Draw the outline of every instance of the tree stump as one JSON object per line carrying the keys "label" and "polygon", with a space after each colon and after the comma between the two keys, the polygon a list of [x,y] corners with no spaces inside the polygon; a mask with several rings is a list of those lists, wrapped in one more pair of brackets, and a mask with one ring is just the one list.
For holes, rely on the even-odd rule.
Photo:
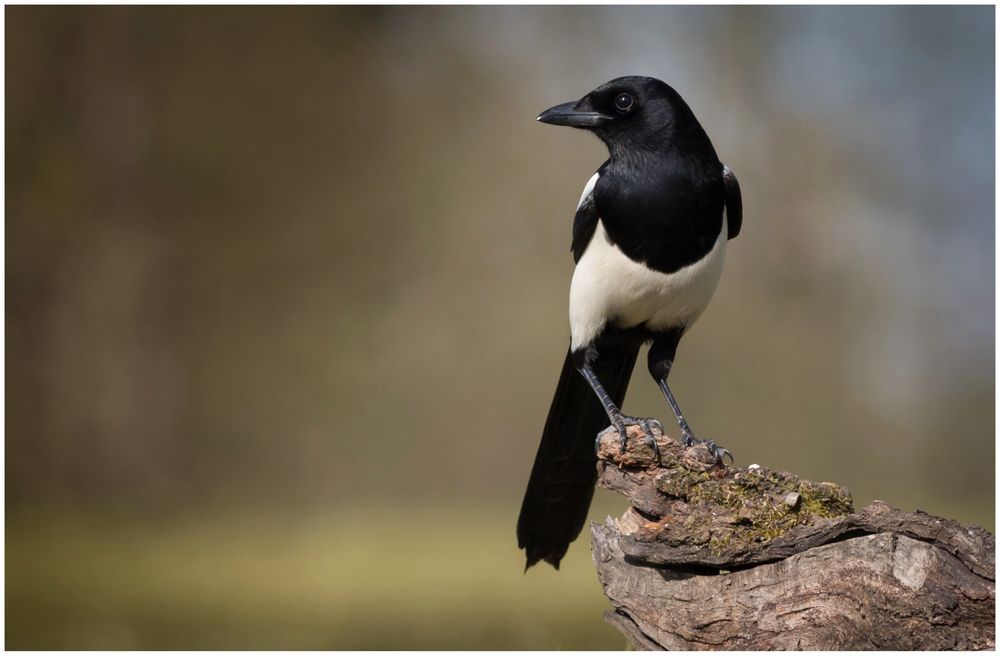
{"label": "tree stump", "polygon": [[705,446],[686,448],[658,433],[660,463],[637,426],[632,426],[624,456],[619,454],[619,436],[611,429],[600,435],[599,485],[626,495],[631,505],[622,517],[591,524],[593,557],[603,589],[615,608],[604,615],[637,649],[887,649],[994,649],[995,634],[995,539],[986,530],[923,513],[906,513],[878,501],[855,513],[849,492],[839,485],[800,480],[797,476],[756,466],[739,469],[716,464]]}

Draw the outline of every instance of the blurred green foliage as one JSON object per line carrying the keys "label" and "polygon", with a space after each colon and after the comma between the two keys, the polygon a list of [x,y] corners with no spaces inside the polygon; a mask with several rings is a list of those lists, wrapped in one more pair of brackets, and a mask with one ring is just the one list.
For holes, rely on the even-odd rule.
{"label": "blurred green foliage", "polygon": [[[7,649],[432,649],[447,645],[453,648],[529,649],[542,644],[552,648],[619,649],[625,640],[599,619],[605,607],[586,549],[574,550],[559,573],[549,570],[533,576],[520,576],[521,558],[510,546],[508,522],[496,508],[399,509],[371,511],[339,510],[305,516],[294,512],[233,512],[188,514],[156,520],[106,516],[85,521],[67,517],[19,518],[7,546],[8,562],[18,563],[7,575],[7,627]],[[474,556],[477,567],[466,565]]]}
{"label": "blurred green foliage", "polygon": [[[713,304],[681,346],[673,384],[695,429],[732,449],[740,464],[759,463],[848,486],[860,506],[874,498],[994,527],[993,23],[991,8],[806,8],[363,8],[9,7],[6,12],[6,450],[8,647],[615,648],[623,643],[599,618],[605,606],[582,538],[560,574],[536,568],[523,577],[512,526],[567,341],[568,234],[579,189],[606,155],[595,139],[534,124],[536,112],[623,73],[644,73],[667,79],[686,97],[743,185],[746,217]],[[639,372],[626,403],[629,413],[668,418],[660,394]],[[622,510],[614,496],[600,495],[593,517]]]}

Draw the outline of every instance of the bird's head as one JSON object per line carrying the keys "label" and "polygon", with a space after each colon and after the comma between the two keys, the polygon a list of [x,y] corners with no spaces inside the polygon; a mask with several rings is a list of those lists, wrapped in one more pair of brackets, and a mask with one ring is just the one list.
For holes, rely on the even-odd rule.
{"label": "bird's head", "polygon": [[702,132],[689,107],[675,90],[658,79],[639,76],[619,77],[600,86],[579,100],[557,105],[546,110],[537,117],[538,121],[554,125],[570,126],[591,131],[603,141],[613,153],[620,148],[628,148],[645,145],[667,144],[692,130]]}

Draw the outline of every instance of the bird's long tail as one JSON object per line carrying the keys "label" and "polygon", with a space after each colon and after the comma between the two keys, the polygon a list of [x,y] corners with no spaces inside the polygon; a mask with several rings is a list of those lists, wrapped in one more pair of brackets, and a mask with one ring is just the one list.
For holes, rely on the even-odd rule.
{"label": "bird's long tail", "polygon": [[[531,473],[517,525],[518,546],[526,551],[526,569],[543,559],[557,569],[570,544],[579,534],[586,520],[596,481],[595,439],[598,432],[609,425],[609,420],[600,402],[583,377],[574,366],[571,354],[567,353]],[[605,354],[594,367],[595,372],[616,405],[621,407],[638,352],[637,348],[610,359]]]}

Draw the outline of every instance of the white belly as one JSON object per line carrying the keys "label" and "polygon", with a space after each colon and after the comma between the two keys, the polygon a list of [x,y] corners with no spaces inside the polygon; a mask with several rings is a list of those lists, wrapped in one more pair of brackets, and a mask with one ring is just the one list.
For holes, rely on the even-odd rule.
{"label": "white belly", "polygon": [[587,345],[599,334],[609,319],[624,329],[644,324],[652,330],[691,325],[705,309],[717,286],[723,266],[727,233],[725,216],[720,234],[711,251],[700,260],[673,273],[667,274],[655,271],[630,259],[607,239],[605,229],[600,221],[586,250],[576,266],[570,290],[570,319],[573,350]]}

